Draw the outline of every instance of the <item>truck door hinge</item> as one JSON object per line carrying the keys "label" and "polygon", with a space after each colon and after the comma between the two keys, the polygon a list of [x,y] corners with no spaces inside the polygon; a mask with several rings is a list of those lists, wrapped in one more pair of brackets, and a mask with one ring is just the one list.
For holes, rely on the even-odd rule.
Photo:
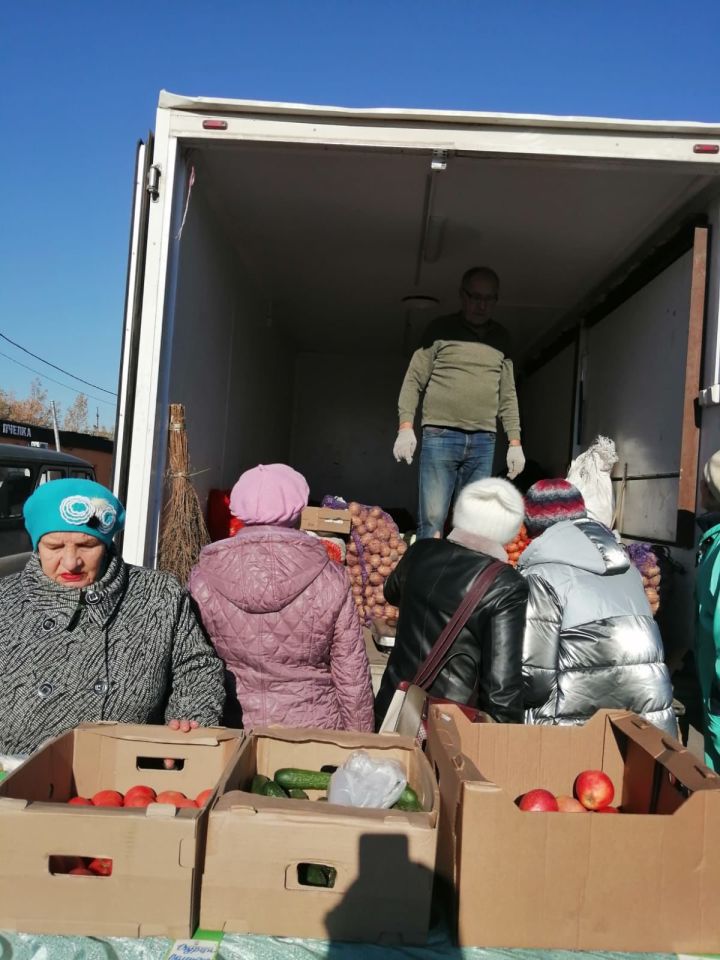
{"label": "truck door hinge", "polygon": [[146,189],[153,201],[157,201],[159,197],[159,185],[161,174],[160,167],[157,165],[151,165],[148,170],[146,181]]}

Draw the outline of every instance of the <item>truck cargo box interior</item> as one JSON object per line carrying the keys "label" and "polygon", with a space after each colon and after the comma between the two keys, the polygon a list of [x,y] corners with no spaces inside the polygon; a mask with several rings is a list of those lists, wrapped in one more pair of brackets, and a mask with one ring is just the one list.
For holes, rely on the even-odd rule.
{"label": "truck cargo box interior", "polygon": [[[416,468],[395,465],[391,452],[396,429],[397,396],[410,355],[431,317],[457,309],[459,277],[470,266],[489,263],[502,278],[497,317],[514,334],[526,453],[552,474],[566,471],[573,448],[605,432],[640,454],[634,423],[619,437],[616,408],[634,404],[646,427],[647,375],[634,393],[617,392],[629,366],[661,364],[649,380],[672,384],[656,417],[664,439],[662,461],[650,454],[631,466],[637,473],[678,473],[680,421],[676,401],[683,396],[692,235],[665,272],[582,336],[586,382],[582,425],[576,423],[579,356],[575,324],[656,247],[676,236],[679,228],[702,220],[714,182],[705,166],[452,154],[445,157],[427,150],[398,150],[244,142],[194,143],[179,155],[174,204],[175,231],[185,213],[181,237],[172,250],[171,340],[166,350],[169,400],[185,403],[191,450],[201,497],[211,488],[229,486],[242,470],[258,462],[288,460],[307,475],[314,497],[328,493],[416,511]],[[653,345],[664,322],[672,345],[661,360]],[[628,352],[617,338],[637,326],[638,334]]]}

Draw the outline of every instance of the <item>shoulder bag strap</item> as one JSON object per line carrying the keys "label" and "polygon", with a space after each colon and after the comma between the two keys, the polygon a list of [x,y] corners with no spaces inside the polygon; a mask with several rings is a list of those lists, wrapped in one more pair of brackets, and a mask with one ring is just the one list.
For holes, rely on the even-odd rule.
{"label": "shoulder bag strap", "polygon": [[490,586],[506,566],[503,562],[495,560],[490,563],[475,579],[460,604],[426,658],[419,667],[412,683],[424,689],[428,688],[439,673],[446,655],[460,632],[466,624],[470,616],[487,592]]}

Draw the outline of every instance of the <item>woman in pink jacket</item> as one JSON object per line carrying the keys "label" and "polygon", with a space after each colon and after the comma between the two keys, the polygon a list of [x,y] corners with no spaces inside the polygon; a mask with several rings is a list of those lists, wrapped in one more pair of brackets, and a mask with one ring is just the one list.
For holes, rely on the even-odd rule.
{"label": "woman in pink jacket", "polygon": [[367,653],[345,568],[330,560],[321,542],[295,528],[301,512],[308,502],[309,489],[304,477],[287,465],[260,465],[242,474],[231,492],[230,509],[245,525],[234,537],[204,547],[188,583],[201,614],[205,629],[234,682],[244,727],[275,725],[368,731],[374,730],[373,699]]}

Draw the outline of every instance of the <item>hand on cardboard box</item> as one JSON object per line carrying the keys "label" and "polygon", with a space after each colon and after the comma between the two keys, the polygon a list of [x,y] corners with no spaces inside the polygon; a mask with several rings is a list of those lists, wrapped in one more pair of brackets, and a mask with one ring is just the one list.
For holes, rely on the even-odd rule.
{"label": "hand on cardboard box", "polygon": [[[168,721],[167,726],[173,730],[178,730],[184,733],[190,732],[190,730],[198,728],[199,724],[197,721],[184,719],[173,719]],[[166,769],[174,769],[176,761],[171,758],[166,758],[164,761],[164,765]]]}

